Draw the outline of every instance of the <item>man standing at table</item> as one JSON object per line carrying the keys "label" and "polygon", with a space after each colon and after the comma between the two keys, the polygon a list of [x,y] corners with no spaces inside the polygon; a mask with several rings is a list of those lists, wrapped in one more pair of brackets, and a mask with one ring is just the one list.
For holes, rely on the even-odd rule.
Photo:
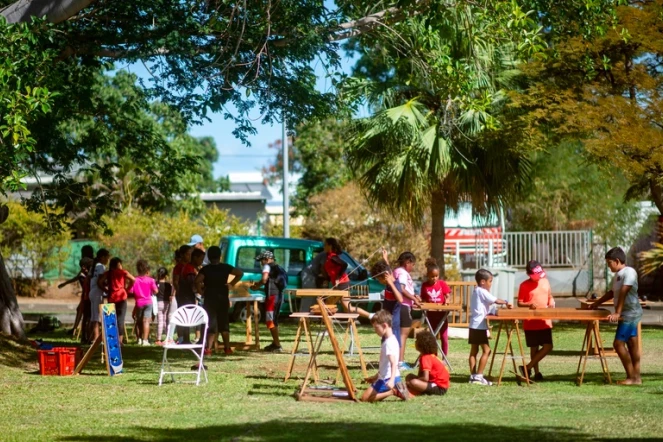
{"label": "man standing at table", "polygon": [[[308,265],[302,270],[301,275],[302,288],[309,288],[318,289],[323,287],[321,275],[324,264],[327,258],[327,253],[323,251],[316,255]],[[309,312],[311,307],[315,301],[315,298],[311,297],[306,297],[301,299],[300,306],[300,312]]]}
{"label": "man standing at table", "polygon": [[638,325],[642,318],[643,313],[638,294],[638,276],[635,269],[626,265],[626,254],[621,248],[615,247],[605,254],[606,264],[615,275],[612,282],[612,289],[594,303],[590,308],[595,309],[604,302],[614,298],[615,312],[607,318],[612,322],[619,321],[613,345],[625,369],[627,378],[617,383],[621,385],[641,385],[640,362],[641,358],[638,331]]}
{"label": "man standing at table", "polygon": [[[527,369],[528,378],[537,381],[543,381],[543,376],[539,369],[539,362],[553,350],[552,328],[552,320],[531,319],[522,321],[525,334],[526,344],[530,349],[531,361],[526,367],[520,367],[521,374],[524,376]],[[540,263],[533,260],[527,263],[526,269],[529,279],[520,284],[518,296],[518,307],[533,309],[555,308],[555,304],[552,294],[550,284]],[[535,376],[530,375],[533,368]]]}

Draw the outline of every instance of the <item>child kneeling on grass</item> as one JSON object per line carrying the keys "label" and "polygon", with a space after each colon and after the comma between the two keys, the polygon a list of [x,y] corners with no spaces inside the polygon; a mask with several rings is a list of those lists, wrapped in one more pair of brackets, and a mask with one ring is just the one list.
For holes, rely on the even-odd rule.
{"label": "child kneeling on grass", "polygon": [[377,335],[382,338],[382,342],[379,363],[379,372],[374,376],[366,379],[371,385],[363,394],[361,400],[365,402],[375,402],[383,400],[391,395],[395,395],[406,401],[409,397],[407,389],[401,379],[398,367],[398,358],[400,353],[400,349],[392,328],[392,317],[390,313],[384,310],[380,310],[371,319],[371,323]]}
{"label": "child kneeling on grass", "polygon": [[418,375],[410,374],[406,376],[406,384],[409,392],[415,395],[444,395],[448,391],[450,384],[450,376],[448,371],[440,359],[437,358],[437,347],[436,338],[430,331],[426,331],[417,334],[415,344],[416,349],[420,352],[419,366],[419,371]]}

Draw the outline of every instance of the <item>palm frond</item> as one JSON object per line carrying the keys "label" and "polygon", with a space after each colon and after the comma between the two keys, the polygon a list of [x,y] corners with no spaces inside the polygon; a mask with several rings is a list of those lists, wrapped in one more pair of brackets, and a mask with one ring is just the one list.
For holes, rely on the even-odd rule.
{"label": "palm frond", "polygon": [[652,248],[649,250],[641,252],[638,257],[639,258],[640,268],[644,275],[647,275],[656,271],[663,266],[663,244],[659,243],[652,243]]}

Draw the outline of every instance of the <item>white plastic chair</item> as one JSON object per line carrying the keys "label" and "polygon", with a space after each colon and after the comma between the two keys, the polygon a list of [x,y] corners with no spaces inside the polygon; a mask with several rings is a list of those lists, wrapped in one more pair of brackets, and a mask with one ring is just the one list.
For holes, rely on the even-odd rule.
{"label": "white plastic chair", "polygon": [[[203,364],[204,352],[207,334],[208,316],[206,312],[202,307],[194,305],[186,305],[178,308],[172,316],[169,326],[165,343],[160,376],[159,385],[162,385],[164,375],[170,374],[173,382],[175,382],[175,374],[196,374],[196,379],[195,385],[199,385],[201,372],[204,374],[205,382],[208,382],[207,374]],[[171,371],[170,365],[167,356],[168,350],[190,350],[196,357],[198,361],[198,369],[190,371]],[[173,342],[173,337],[176,327],[194,328],[202,324],[204,325],[203,329],[202,340],[197,344],[178,344]]]}

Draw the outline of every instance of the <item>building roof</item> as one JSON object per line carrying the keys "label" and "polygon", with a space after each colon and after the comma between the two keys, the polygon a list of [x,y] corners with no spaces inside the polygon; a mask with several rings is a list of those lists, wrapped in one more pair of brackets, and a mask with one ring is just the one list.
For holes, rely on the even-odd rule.
{"label": "building roof", "polygon": [[204,202],[239,201],[266,201],[267,197],[260,191],[246,192],[235,192],[231,191],[229,192],[208,192],[200,193],[199,196]]}

